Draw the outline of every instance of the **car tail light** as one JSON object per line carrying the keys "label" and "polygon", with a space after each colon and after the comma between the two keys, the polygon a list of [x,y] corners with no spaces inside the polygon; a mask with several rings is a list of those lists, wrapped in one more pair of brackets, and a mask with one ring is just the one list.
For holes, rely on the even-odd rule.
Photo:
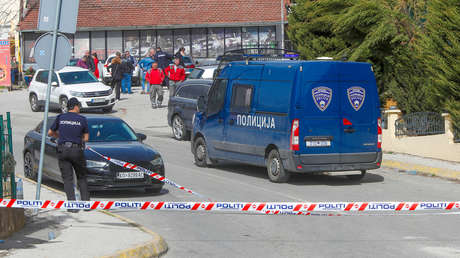
{"label": "car tail light", "polygon": [[298,119],[294,119],[292,123],[291,134],[290,150],[298,151],[300,150],[299,145],[299,121]]}
{"label": "car tail light", "polygon": [[382,123],[381,118],[378,118],[377,128],[378,132],[378,139],[377,146],[380,150],[382,147]]}

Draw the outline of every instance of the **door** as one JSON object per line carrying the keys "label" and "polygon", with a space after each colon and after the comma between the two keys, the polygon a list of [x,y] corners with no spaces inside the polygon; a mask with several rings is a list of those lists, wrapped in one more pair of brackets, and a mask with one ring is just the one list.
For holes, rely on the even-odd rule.
{"label": "door", "polygon": [[224,107],[226,104],[227,91],[227,87],[228,79],[216,79],[213,85],[209,91],[208,98],[207,110],[206,115],[206,123],[203,128],[203,132],[205,136],[208,149],[208,154],[210,158],[225,158],[225,152],[222,148],[222,144],[224,141],[224,118],[226,115]]}

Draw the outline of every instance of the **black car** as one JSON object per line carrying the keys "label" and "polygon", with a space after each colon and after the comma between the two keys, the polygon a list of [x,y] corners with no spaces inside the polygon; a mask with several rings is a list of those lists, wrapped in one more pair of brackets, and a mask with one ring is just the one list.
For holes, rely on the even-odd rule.
{"label": "black car", "polygon": [[[103,155],[135,164],[165,176],[165,171],[163,161],[160,154],[149,146],[141,142],[146,139],[145,134],[135,133],[131,127],[122,120],[118,118],[110,116],[94,115],[85,115],[87,119],[89,128],[89,142],[85,144]],[[136,171],[130,170],[108,162],[90,150],[85,150],[85,154],[88,171],[88,187],[90,191],[130,189],[145,189],[146,192],[156,193],[160,192],[164,183],[141,173]],[[37,179],[41,139],[42,121],[36,128],[28,132],[24,139],[24,173],[26,177],[33,179]],[[56,145],[54,139],[47,137],[46,141],[44,167],[43,168],[43,176],[48,178],[54,181],[63,182],[58,164]],[[48,120],[48,129],[54,121],[56,117],[50,117]]]}
{"label": "black car", "polygon": [[178,86],[174,95],[170,99],[168,106],[168,123],[172,128],[174,137],[178,140],[183,140],[188,139],[192,128],[192,119],[197,109],[197,99],[201,96],[206,96],[212,84],[212,80],[186,80]]}

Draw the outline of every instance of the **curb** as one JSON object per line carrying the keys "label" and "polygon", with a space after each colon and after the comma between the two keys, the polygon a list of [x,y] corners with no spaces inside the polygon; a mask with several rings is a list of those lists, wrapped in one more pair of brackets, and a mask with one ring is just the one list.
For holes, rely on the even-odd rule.
{"label": "curb", "polygon": [[382,166],[392,168],[410,171],[417,171],[414,173],[419,174],[433,176],[453,180],[460,180],[460,171],[453,170],[427,166],[412,163],[408,163],[391,160],[385,160],[382,162]]}
{"label": "curb", "polygon": [[[113,258],[136,257],[159,257],[165,254],[168,250],[168,246],[165,240],[158,234],[152,231],[129,219],[117,214],[112,213],[108,211],[100,210],[97,211],[106,215],[111,216],[129,224],[129,225],[137,228],[141,231],[150,235],[153,236],[154,239],[138,246],[119,251],[114,254],[106,256],[101,256],[104,258]],[[59,194],[65,195],[65,193],[50,187],[42,184],[42,187]],[[28,178],[26,178],[21,175],[17,175],[17,177],[32,183],[36,184],[36,182]]]}

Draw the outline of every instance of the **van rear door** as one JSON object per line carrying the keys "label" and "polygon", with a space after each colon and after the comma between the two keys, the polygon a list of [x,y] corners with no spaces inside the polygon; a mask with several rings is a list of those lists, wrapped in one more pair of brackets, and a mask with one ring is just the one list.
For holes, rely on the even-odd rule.
{"label": "van rear door", "polygon": [[339,63],[338,66],[340,85],[338,95],[342,104],[341,108],[342,112],[342,122],[340,126],[342,135],[341,163],[363,163],[374,162],[377,158],[377,124],[379,104],[377,89],[373,73],[369,64],[361,63]]}
{"label": "van rear door", "polygon": [[295,110],[293,119],[299,119],[299,145],[296,154],[300,154],[302,164],[314,165],[319,164],[336,164],[340,162],[341,140],[342,135],[341,130],[341,105],[340,90],[338,80],[338,74],[335,69],[336,63],[332,62],[305,62],[302,66],[301,81],[298,85],[296,95],[298,96],[295,105]]}

